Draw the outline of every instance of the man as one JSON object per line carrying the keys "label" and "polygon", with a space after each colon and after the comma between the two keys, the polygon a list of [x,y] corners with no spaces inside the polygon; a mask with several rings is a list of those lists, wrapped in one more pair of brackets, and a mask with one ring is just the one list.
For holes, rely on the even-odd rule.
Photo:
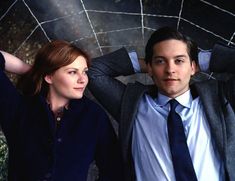
{"label": "man", "polygon": [[[235,107],[235,80],[234,76],[226,82],[219,82],[215,80],[198,81],[190,85],[190,79],[196,72],[196,62],[197,49],[192,41],[177,31],[168,27],[164,27],[154,32],[148,41],[145,51],[145,60],[147,69],[154,82],[154,86],[146,86],[139,83],[138,82],[126,85],[115,79],[116,76],[133,74],[139,70],[134,70],[136,62],[131,62],[128,54],[124,48],[107,55],[94,59],[91,67],[89,71],[90,81],[89,88],[98,100],[119,123],[119,132],[126,175],[126,180],[148,181],[181,180],[235,180],[235,117],[234,113]],[[213,50],[210,65],[211,71],[215,70],[218,72],[228,71],[230,73],[235,73],[235,69],[230,67],[235,64],[231,59],[235,57],[235,50],[231,48],[216,45]],[[181,119],[180,124],[183,125],[183,131],[185,142],[184,146],[171,142],[178,136],[171,137],[174,126],[169,124],[171,119],[175,119],[176,115]],[[185,153],[179,149],[185,146],[189,156],[188,160],[184,162]],[[178,106],[171,111],[172,99],[176,100]],[[178,147],[178,151],[172,150],[174,146]],[[192,173],[192,176],[185,176],[188,172]],[[179,163],[175,163],[175,154],[177,158]],[[141,68],[143,70],[144,64],[140,62]],[[188,165],[184,166],[187,161]]]}

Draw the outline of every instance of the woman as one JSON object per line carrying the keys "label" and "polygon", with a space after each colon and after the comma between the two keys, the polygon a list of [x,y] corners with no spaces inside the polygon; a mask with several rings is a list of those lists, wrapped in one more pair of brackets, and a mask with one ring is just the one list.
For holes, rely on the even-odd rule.
{"label": "woman", "polygon": [[[9,149],[9,181],[36,181],[40,180],[71,181],[86,181],[89,165],[95,160],[99,170],[99,180],[111,181],[116,180],[120,181],[122,175],[120,167],[120,160],[116,137],[108,118],[104,111],[96,104],[84,96],[82,96],[88,82],[87,72],[89,64],[89,58],[83,51],[75,46],[64,41],[53,41],[40,49],[36,57],[32,68],[15,57],[5,52],[0,52],[0,85],[1,89],[0,100],[0,122],[4,133],[6,137]],[[9,80],[5,74],[4,70],[11,72],[21,74],[25,73],[19,81],[19,86],[23,94],[19,93]]]}

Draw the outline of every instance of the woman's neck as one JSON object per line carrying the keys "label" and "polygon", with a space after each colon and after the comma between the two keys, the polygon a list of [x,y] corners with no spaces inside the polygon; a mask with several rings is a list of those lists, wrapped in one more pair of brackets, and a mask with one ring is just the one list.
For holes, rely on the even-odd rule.
{"label": "woman's neck", "polygon": [[47,97],[47,101],[50,105],[51,110],[55,113],[62,109],[63,108],[68,106],[69,100],[64,98],[59,98],[56,96],[54,96],[50,94],[48,94]]}

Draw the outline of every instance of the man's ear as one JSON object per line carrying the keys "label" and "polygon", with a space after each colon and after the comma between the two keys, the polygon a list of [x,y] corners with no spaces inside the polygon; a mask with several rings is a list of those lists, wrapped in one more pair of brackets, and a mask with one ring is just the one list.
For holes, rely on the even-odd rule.
{"label": "man's ear", "polygon": [[201,70],[199,68],[197,64],[196,66],[196,62],[193,60],[191,64],[192,70],[191,76],[192,75],[193,75],[197,72]]}
{"label": "man's ear", "polygon": [[48,84],[52,84],[52,75],[46,75],[44,78],[44,79]]}
{"label": "man's ear", "polygon": [[153,73],[152,72],[152,68],[150,63],[147,63],[147,71],[149,76],[152,77]]}

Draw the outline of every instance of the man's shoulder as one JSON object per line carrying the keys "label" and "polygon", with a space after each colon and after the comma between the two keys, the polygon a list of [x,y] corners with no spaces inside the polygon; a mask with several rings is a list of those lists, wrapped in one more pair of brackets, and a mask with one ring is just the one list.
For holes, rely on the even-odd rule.
{"label": "man's shoulder", "polygon": [[139,82],[136,82],[132,83],[128,83],[124,94],[124,100],[126,100],[125,97],[129,100],[139,100],[143,95],[147,94],[151,96],[151,97],[155,97],[157,94],[158,90],[156,86],[154,84],[150,85],[146,85]]}
{"label": "man's shoulder", "polygon": [[129,82],[126,86],[126,92],[130,91],[133,92],[143,92],[147,90],[151,87],[153,86],[147,85],[146,85],[137,81],[136,82],[130,83]]}

